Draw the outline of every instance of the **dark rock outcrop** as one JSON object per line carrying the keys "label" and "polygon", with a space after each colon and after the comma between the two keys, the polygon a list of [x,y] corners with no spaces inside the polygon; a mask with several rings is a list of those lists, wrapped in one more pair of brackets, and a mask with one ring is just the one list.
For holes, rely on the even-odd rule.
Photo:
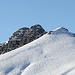
{"label": "dark rock outcrop", "polygon": [[9,38],[8,42],[3,44],[3,45],[0,49],[0,54],[2,54],[10,51],[22,46],[33,41],[34,40],[40,37],[46,33],[46,32],[42,27],[41,25],[37,24],[29,28],[25,27],[22,28],[13,33],[13,35]]}

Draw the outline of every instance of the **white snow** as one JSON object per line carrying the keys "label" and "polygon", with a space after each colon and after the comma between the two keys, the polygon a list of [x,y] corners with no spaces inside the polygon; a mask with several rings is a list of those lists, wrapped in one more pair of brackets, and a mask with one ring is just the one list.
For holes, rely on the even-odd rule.
{"label": "white snow", "polygon": [[[54,30],[52,31],[55,31],[54,34],[46,34],[40,38],[30,43],[10,52],[6,53],[2,55],[0,55],[0,75],[75,75],[75,37],[71,36],[73,35],[67,31],[68,32],[62,33],[64,32],[64,28],[63,30],[61,27]],[[58,33],[60,32],[61,34]],[[62,30],[63,32],[61,32]],[[56,36],[55,34],[56,32]]]}
{"label": "white snow", "polygon": [[51,31],[53,31],[53,34],[59,34],[62,33],[60,34],[64,33],[68,33],[68,30],[66,28],[59,26],[59,27]]}

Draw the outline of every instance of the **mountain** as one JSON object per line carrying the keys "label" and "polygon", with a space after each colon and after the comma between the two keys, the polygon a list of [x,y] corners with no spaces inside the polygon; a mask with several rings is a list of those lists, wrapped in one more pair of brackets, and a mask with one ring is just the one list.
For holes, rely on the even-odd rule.
{"label": "mountain", "polygon": [[0,43],[0,50],[2,48],[3,44]]}
{"label": "mountain", "polygon": [[47,33],[42,27],[41,25],[37,24],[33,26],[32,26],[29,28],[25,27],[21,28],[15,32],[13,34],[9,39],[9,40],[2,45],[0,49],[0,54],[3,54],[10,51],[22,46],[33,41],[34,40],[40,37],[46,33]]}
{"label": "mountain", "polygon": [[41,37],[29,43],[14,50],[1,55],[0,56],[0,75],[75,75],[75,34],[68,31],[66,28],[62,27],[59,27],[45,34]]}

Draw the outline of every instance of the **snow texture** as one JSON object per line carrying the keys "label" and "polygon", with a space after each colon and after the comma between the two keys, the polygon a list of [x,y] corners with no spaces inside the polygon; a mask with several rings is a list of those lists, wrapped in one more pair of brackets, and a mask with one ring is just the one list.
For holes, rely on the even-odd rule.
{"label": "snow texture", "polygon": [[75,38],[72,34],[72,33],[69,32],[65,29],[61,27],[60,27],[56,29],[55,29],[53,34],[48,34],[48,33],[44,35],[40,38],[30,43],[10,52],[6,53],[2,55],[0,55],[0,75],[75,75]]}

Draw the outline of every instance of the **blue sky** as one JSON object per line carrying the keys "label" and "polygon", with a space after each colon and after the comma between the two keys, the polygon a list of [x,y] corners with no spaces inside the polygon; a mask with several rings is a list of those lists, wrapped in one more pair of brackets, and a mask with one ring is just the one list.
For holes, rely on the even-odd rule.
{"label": "blue sky", "polygon": [[69,29],[69,31],[74,32],[75,32],[75,0],[0,0],[0,41],[1,43],[7,41],[8,39],[13,33],[15,31],[22,27],[29,27],[35,24],[39,24],[42,25],[43,28],[47,31],[49,31],[59,26],[61,26],[65,27]]}

